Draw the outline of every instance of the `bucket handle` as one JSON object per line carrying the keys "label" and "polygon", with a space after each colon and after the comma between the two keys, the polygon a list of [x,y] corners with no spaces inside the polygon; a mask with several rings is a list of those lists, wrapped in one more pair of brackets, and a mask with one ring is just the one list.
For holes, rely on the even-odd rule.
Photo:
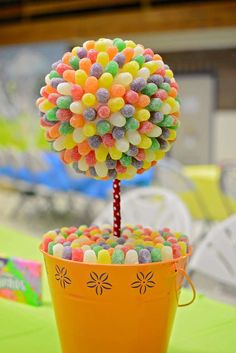
{"label": "bucket handle", "polygon": [[189,305],[193,303],[196,297],[196,292],[195,287],[192,281],[189,276],[184,269],[180,268],[178,268],[177,271],[182,273],[183,275],[186,279],[190,286],[192,290],[192,295],[193,295],[191,300],[189,302],[181,304],[178,303],[178,307],[184,307]]}

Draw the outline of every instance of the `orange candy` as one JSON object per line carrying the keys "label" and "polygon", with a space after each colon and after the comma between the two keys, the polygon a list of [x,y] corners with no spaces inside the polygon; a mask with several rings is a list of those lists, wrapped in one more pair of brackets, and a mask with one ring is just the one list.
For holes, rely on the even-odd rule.
{"label": "orange candy", "polygon": [[150,102],[150,100],[149,96],[143,94],[142,93],[139,97],[138,103],[137,104],[138,106],[143,108],[147,106]]}
{"label": "orange candy", "polygon": [[51,86],[49,85],[47,85],[43,88],[45,88],[45,90],[48,94],[53,93],[57,93],[57,90]]}
{"label": "orange candy", "polygon": [[91,93],[95,94],[97,90],[99,87],[98,81],[96,77],[92,76],[91,76],[89,77],[88,77],[85,83],[85,88],[84,88],[86,93]]}
{"label": "orange candy", "polygon": [[72,53],[71,52],[67,52],[63,55],[62,60],[62,62],[68,65],[69,65],[69,61],[72,56]]}
{"label": "orange candy", "polygon": [[154,54],[153,59],[154,60],[162,60],[162,57],[158,54]]}
{"label": "orange candy", "polygon": [[84,70],[88,75],[89,75],[92,64],[90,59],[86,58],[82,58],[84,59],[81,59],[79,63],[80,69]]}
{"label": "orange candy", "polygon": [[83,117],[84,116],[75,114],[71,117],[70,121],[70,125],[75,128],[80,128],[84,126],[85,122]]}
{"label": "orange candy", "polygon": [[88,140],[86,140],[82,142],[77,145],[78,146],[78,150],[79,154],[83,155],[81,156],[87,155],[90,151],[91,149],[87,141]]}
{"label": "orange candy", "polygon": [[45,99],[45,97],[39,97],[36,101],[36,106],[39,106]]}
{"label": "orange candy", "polygon": [[55,139],[60,136],[59,127],[60,129],[61,122],[57,123],[51,127],[49,131],[51,138]]}
{"label": "orange candy", "polygon": [[107,52],[109,56],[109,59],[112,60],[114,56],[118,53],[118,51],[117,47],[109,47],[108,49],[107,47]]}
{"label": "orange candy", "polygon": [[124,96],[125,92],[126,92],[126,90],[124,86],[119,84],[115,84],[111,86],[110,93],[112,97],[120,97]]}
{"label": "orange candy", "polygon": [[134,49],[129,47],[128,47],[126,48],[121,52],[125,55],[126,58],[125,63],[130,62],[134,55]]}
{"label": "orange candy", "polygon": [[72,155],[72,151],[74,150],[70,149],[68,150],[64,150],[66,151],[61,152],[61,157],[64,163],[65,162],[67,164],[69,164],[73,162]]}
{"label": "orange candy", "polygon": [[93,49],[95,45],[95,41],[93,40],[88,40],[90,41],[86,41],[86,44],[85,42],[84,47],[88,50]]}
{"label": "orange candy", "polygon": [[63,73],[63,77],[65,81],[73,83],[75,83],[75,71],[73,70],[65,70]]}
{"label": "orange candy", "polygon": [[169,96],[173,97],[174,99],[177,95],[177,90],[173,87],[172,86],[169,92],[168,91]]}

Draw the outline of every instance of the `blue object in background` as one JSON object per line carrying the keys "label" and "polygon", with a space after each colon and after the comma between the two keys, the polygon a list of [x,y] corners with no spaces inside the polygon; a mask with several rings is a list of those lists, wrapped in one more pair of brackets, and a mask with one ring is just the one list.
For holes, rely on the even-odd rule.
{"label": "blue object in background", "polygon": [[[30,168],[23,166],[19,168],[8,166],[0,167],[0,175],[6,176],[15,181],[20,180],[32,185],[43,185],[55,191],[76,191],[92,198],[106,199],[112,191],[112,180],[104,181],[96,180],[78,175],[78,177],[72,177],[67,168],[61,161],[58,155],[52,152],[44,152],[42,155],[43,161],[47,167],[34,173]],[[134,187],[146,186],[150,185],[154,177],[154,167],[142,174],[138,174],[131,180],[124,180],[121,185],[127,188]]]}

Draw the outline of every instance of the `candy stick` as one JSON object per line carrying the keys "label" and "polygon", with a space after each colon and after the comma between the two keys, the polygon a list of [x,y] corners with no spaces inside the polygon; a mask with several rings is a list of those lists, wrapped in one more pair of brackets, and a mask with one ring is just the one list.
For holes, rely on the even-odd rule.
{"label": "candy stick", "polygon": [[120,237],[121,216],[120,211],[120,180],[116,179],[114,179],[113,182],[113,221],[114,235]]}

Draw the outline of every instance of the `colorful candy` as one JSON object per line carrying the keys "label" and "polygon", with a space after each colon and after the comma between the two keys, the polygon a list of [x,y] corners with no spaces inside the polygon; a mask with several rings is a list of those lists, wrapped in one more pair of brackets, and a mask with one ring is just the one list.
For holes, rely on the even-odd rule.
{"label": "colorful candy", "polygon": [[[68,260],[93,264],[142,264],[154,262],[159,262],[178,258],[187,254],[189,247],[188,237],[182,234],[176,232],[172,232],[166,228],[161,231],[154,230],[149,227],[135,226],[127,225],[121,229],[121,235],[119,238],[113,235],[113,230],[111,226],[105,225],[100,227],[96,226],[92,226],[88,227],[84,225],[78,228],[74,227],[64,227],[59,230],[50,231],[43,236],[42,249],[51,255]],[[102,170],[105,168],[102,162],[99,168],[96,162],[95,169],[98,175],[102,175]]]}
{"label": "colorful candy", "polygon": [[41,97],[36,102],[41,113],[40,124],[46,131],[46,136],[55,151],[59,152],[63,162],[72,165],[77,172],[96,179],[128,179],[148,169],[164,156],[176,139],[176,131],[179,126],[179,115],[180,107],[178,93],[178,86],[174,78],[172,70],[163,62],[160,56],[151,50],[133,42],[115,38],[114,40],[104,39],[86,41],[82,47],[76,47],[63,55],[62,59],[52,65],[52,70],[45,78],[45,85],[40,91]]}

